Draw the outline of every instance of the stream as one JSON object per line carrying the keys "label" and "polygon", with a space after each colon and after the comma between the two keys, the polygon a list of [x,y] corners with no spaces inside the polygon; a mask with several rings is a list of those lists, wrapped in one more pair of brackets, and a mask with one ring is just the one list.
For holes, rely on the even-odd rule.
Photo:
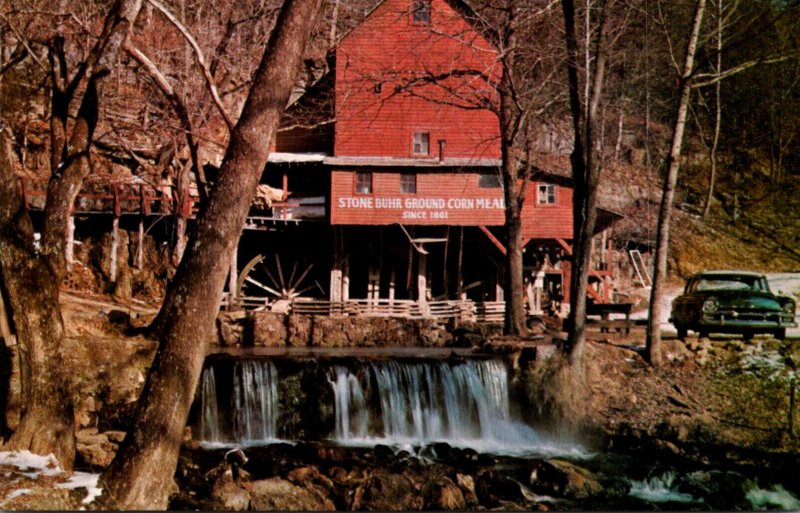
{"label": "stream", "polygon": [[[199,444],[193,449],[183,449],[181,460],[182,489],[210,487],[202,481],[231,449],[242,448],[248,459],[241,467],[254,479],[283,477],[296,469],[312,466],[334,480],[329,495],[337,510],[388,507],[383,502],[353,504],[357,490],[377,484],[351,479],[353,475],[401,474],[419,490],[428,490],[426,483],[449,475],[452,482],[468,478],[466,509],[611,510],[800,510],[800,461],[781,461],[757,454],[734,458],[727,454],[701,454],[686,458],[652,448],[616,443],[614,449],[591,447],[584,441],[537,427],[534,405],[526,404],[504,360],[488,358],[412,359],[391,360],[342,358],[321,360],[220,358],[207,362],[193,414],[193,432]],[[177,510],[208,506],[200,489],[180,494],[171,507]],[[435,505],[420,503],[423,509],[437,509]],[[396,499],[400,509],[412,507]],[[391,492],[384,492],[392,506]]]}

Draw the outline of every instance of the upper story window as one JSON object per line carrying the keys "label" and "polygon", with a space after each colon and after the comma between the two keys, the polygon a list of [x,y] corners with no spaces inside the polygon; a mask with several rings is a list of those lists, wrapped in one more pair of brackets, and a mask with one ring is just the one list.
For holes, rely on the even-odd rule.
{"label": "upper story window", "polygon": [[412,20],[414,23],[429,24],[431,20],[431,0],[413,0],[412,15]]}
{"label": "upper story window", "polygon": [[403,173],[400,175],[401,181],[400,185],[401,193],[408,194],[416,194],[417,190],[417,173]]}
{"label": "upper story window", "polygon": [[415,132],[413,135],[412,154],[417,155],[429,155],[430,147],[430,132]]}
{"label": "upper story window", "polygon": [[372,172],[356,172],[356,181],[355,192],[362,194],[368,194],[372,193]]}
{"label": "upper story window", "polygon": [[537,203],[540,205],[554,205],[556,202],[556,188],[554,184],[538,184],[538,198]]}
{"label": "upper story window", "polygon": [[480,174],[478,178],[478,188],[502,188],[502,182],[499,174],[491,173],[493,174]]}

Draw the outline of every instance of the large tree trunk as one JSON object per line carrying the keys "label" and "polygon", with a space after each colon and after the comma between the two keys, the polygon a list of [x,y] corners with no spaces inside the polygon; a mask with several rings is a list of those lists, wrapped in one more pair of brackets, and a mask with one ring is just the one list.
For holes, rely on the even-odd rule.
{"label": "large tree trunk", "polygon": [[[43,221],[41,252],[35,249],[32,223],[19,192],[18,178],[14,170],[14,158],[7,140],[3,139],[2,172],[3,186],[0,201],[0,266],[7,290],[20,345],[20,366],[22,385],[22,415],[18,427],[4,447],[13,450],[27,449],[38,454],[54,454],[64,469],[72,469],[75,455],[74,419],[69,376],[62,356],[64,331],[59,302],[59,287],[66,273],[66,243],[72,206],[89,170],[88,155],[97,118],[99,90],[104,78],[108,76],[141,6],[141,0],[119,0],[106,18],[102,34],[76,75],[68,85],[62,39],[56,39],[51,57],[53,86],[51,130],[51,176]],[[66,147],[69,105],[82,82],[86,85],[73,129]]]}
{"label": "large tree trunk", "polygon": [[680,164],[683,138],[689,106],[691,91],[691,78],[694,67],[694,60],[705,7],[705,0],[697,0],[695,11],[680,83],[680,93],[670,151],[666,163],[667,171],[664,178],[661,204],[659,214],[657,233],[657,242],[655,254],[655,269],[650,300],[646,347],[647,358],[653,366],[660,366],[662,362],[660,321],[662,314],[663,285],[667,272],[667,256],[669,245],[669,233],[672,207]]}
{"label": "large tree trunk", "polygon": [[10,139],[4,130],[0,134],[0,269],[7,292],[20,350],[21,394],[22,409],[20,423],[12,436],[4,446],[3,450],[29,450],[37,454],[53,454],[64,469],[71,470],[74,462],[75,446],[70,380],[65,371],[61,350],[64,331],[58,300],[58,282],[44,258],[35,250],[32,222],[22,202]]}
{"label": "large tree trunk", "polygon": [[186,253],[169,288],[158,319],[160,344],[137,406],[133,425],[110,467],[102,476],[103,496],[99,501],[104,508],[141,509],[166,508],[183,432],[212,333],[232,255],[240,235],[282,113],[287,102],[306,45],[321,5],[321,0],[286,0],[257,71],[241,116],[233,132],[217,183],[212,191],[207,208],[192,234]]}
{"label": "large tree trunk", "polygon": [[506,240],[507,246],[504,275],[506,298],[506,313],[504,319],[504,334],[521,336],[527,332],[524,302],[524,287],[522,253],[522,228],[521,213],[524,202],[528,176],[520,176],[519,164],[514,149],[523,119],[523,113],[514,97],[515,83],[514,75],[517,40],[517,0],[511,0],[506,6],[503,25],[504,29],[503,47],[508,50],[502,55],[502,77],[498,91],[500,103],[499,117],[501,136],[502,175],[504,187]]}
{"label": "large tree trunk", "polygon": [[570,105],[573,120],[574,146],[571,157],[574,184],[573,205],[573,264],[570,285],[570,327],[568,343],[571,363],[576,364],[582,362],[585,349],[586,292],[591,264],[592,239],[597,219],[596,204],[601,168],[600,156],[594,137],[597,110],[602,92],[607,51],[605,47],[605,34],[606,10],[612,2],[604,1],[600,4],[598,25],[594,39],[594,50],[595,70],[591,80],[587,78],[589,97],[581,101],[578,74],[578,49],[575,22],[575,9],[573,0],[561,0],[565,23],[565,43],[567,50],[567,65]]}

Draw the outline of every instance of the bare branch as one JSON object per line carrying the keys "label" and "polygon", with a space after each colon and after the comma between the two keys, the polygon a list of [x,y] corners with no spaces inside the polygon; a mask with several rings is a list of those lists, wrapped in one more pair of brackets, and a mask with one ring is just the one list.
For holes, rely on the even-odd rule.
{"label": "bare branch", "polygon": [[206,63],[202,50],[188,29],[161,4],[156,0],[148,0],[148,2],[161,12],[181,33],[193,49],[195,54],[195,59],[203,74],[208,89],[218,110],[223,118],[229,130],[233,130],[234,124],[224,107],[215,84],[210,70]]}
{"label": "bare branch", "polygon": [[[761,64],[772,64],[785,61],[798,56],[800,52],[791,52],[791,53],[744,62],[734,67],[719,73],[706,73],[698,74],[693,77],[695,80],[691,87],[695,89],[706,87],[714,84],[729,77]],[[707,79],[709,79],[698,83],[697,79]]]}

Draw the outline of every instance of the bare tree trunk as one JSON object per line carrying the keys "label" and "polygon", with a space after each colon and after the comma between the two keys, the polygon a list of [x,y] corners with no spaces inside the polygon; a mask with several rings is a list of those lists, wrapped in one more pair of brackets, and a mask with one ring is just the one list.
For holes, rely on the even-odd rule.
{"label": "bare tree trunk", "polygon": [[0,265],[20,346],[21,395],[22,407],[20,423],[12,436],[4,446],[4,450],[29,450],[37,454],[53,454],[64,469],[72,469],[75,453],[75,445],[70,380],[62,362],[61,343],[65,334],[58,301],[58,286],[46,261],[34,248],[33,226],[21,199],[10,138],[4,129],[0,133]]}
{"label": "bare tree trunk", "polygon": [[[23,379],[22,414],[19,425],[5,447],[17,450],[27,449],[40,454],[54,453],[63,468],[72,469],[75,455],[74,422],[69,378],[64,362],[63,347],[64,329],[59,302],[59,288],[67,269],[67,245],[73,204],[89,168],[88,156],[98,112],[98,103],[102,84],[116,63],[120,49],[139,12],[142,0],[118,0],[106,18],[102,34],[73,78],[68,82],[62,39],[56,38],[50,56],[52,85],[51,150],[51,173],[43,221],[41,253],[34,248],[32,223],[20,195],[10,147],[4,147],[2,163],[3,186],[0,201],[0,266],[7,289],[20,344],[20,368]],[[67,136],[68,108],[83,83],[85,90],[71,134]]]}
{"label": "bare tree trunk", "polygon": [[165,300],[155,324],[160,335],[160,344],[138,403],[132,427],[112,464],[101,478],[104,494],[100,500],[101,507],[124,509],[141,509],[166,508],[183,432],[212,333],[233,251],[240,235],[282,113],[295,80],[303,52],[320,9],[321,0],[285,0],[231,140],[217,182],[210,196],[208,205],[197,225],[175,277],[169,285]]}
{"label": "bare tree trunk", "polygon": [[505,29],[503,45],[507,50],[502,57],[502,76],[498,92],[500,99],[499,119],[500,123],[501,139],[502,174],[504,187],[506,240],[507,246],[504,278],[506,298],[506,311],[504,319],[504,333],[508,335],[522,336],[527,332],[524,302],[524,289],[522,251],[522,226],[521,215],[529,173],[520,173],[518,160],[514,150],[524,115],[514,97],[515,85],[515,56],[517,41],[516,31],[518,22],[516,18],[517,0],[510,0],[506,5],[504,25]]}
{"label": "bare tree trunk", "polygon": [[[721,128],[722,107],[721,100],[721,89],[722,81],[720,80],[715,83],[715,122],[712,146],[710,153],[710,161],[709,185],[705,204],[703,212],[703,220],[707,219],[710,213],[715,187],[718,163],[718,157],[717,152],[719,143]],[[716,73],[722,73],[723,29],[723,0],[717,0],[717,43],[716,48],[717,52],[716,61]]]}
{"label": "bare tree trunk", "polygon": [[573,203],[573,263],[570,284],[570,328],[569,335],[570,359],[573,364],[578,364],[582,361],[585,348],[586,291],[591,264],[591,251],[592,239],[597,217],[596,204],[601,167],[600,156],[594,138],[597,111],[602,91],[606,56],[605,39],[606,10],[610,2],[601,2],[594,44],[595,73],[591,79],[590,97],[585,99],[586,111],[581,101],[578,74],[578,49],[575,25],[575,9],[573,0],[561,0],[565,23],[565,42],[567,49],[567,66],[571,114],[573,119],[574,145],[571,157],[574,184]]}
{"label": "bare tree trunk", "polygon": [[705,8],[706,0],[697,0],[680,83],[680,94],[670,151],[666,163],[666,173],[664,178],[661,204],[659,214],[655,255],[655,267],[651,292],[646,345],[647,357],[652,366],[660,366],[662,362],[660,322],[662,311],[663,284],[667,273],[667,254],[669,247],[669,233],[672,207],[680,164],[683,138],[689,106],[691,91],[691,78],[694,67],[694,61]]}

